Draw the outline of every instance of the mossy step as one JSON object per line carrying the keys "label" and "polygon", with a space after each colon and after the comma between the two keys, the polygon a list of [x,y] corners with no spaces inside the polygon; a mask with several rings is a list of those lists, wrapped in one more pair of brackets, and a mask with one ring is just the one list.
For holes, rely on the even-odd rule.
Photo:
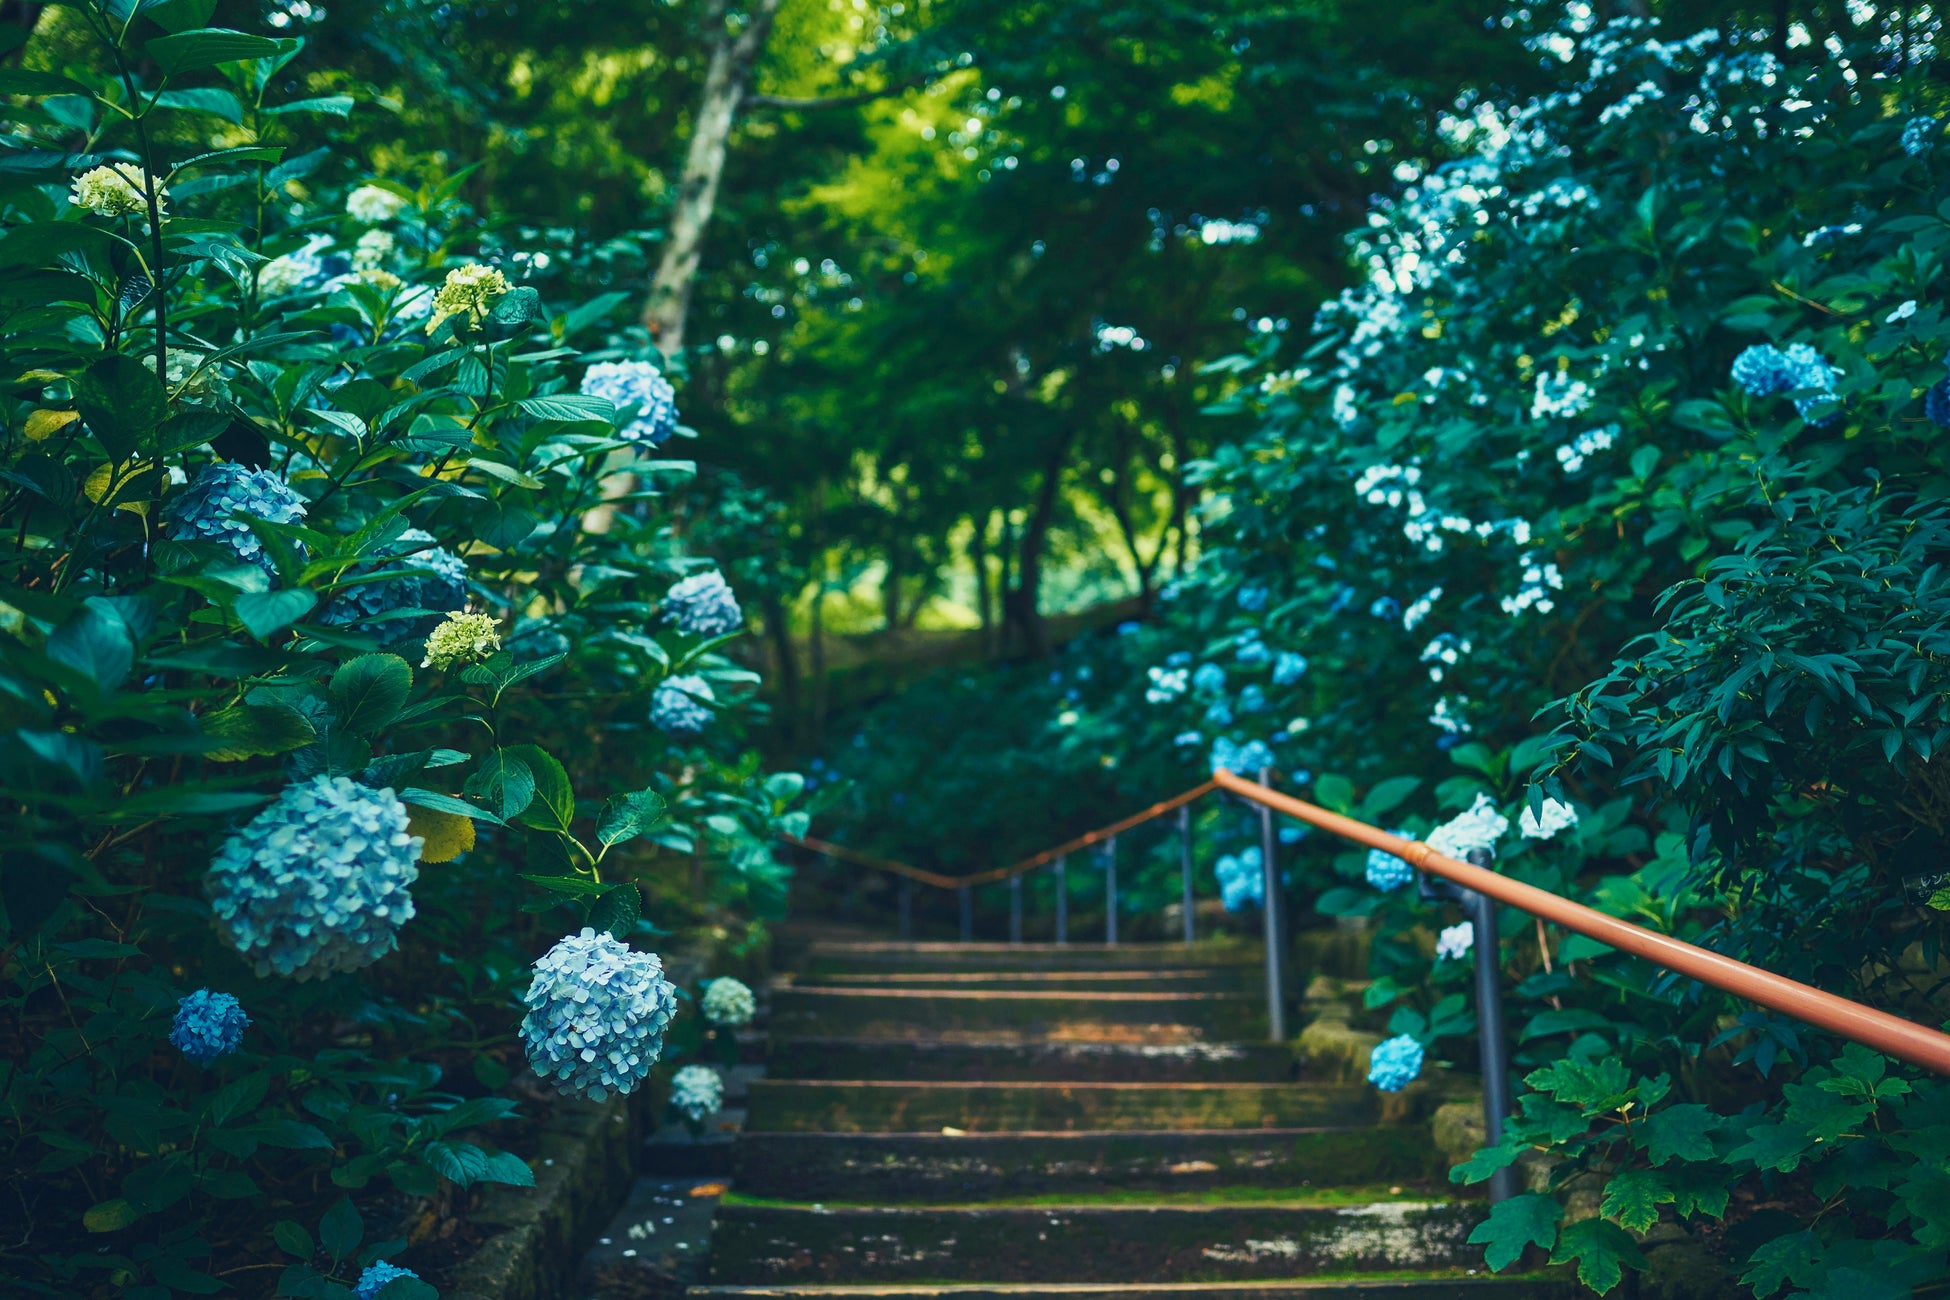
{"label": "mossy step", "polygon": [[937,1132],[946,1127],[972,1132],[1172,1129],[1253,1129],[1334,1126],[1371,1122],[1376,1116],[1373,1090],[1361,1085],[1222,1083],[1078,1083],[1064,1082],[964,1083],[948,1081],[784,1080],[767,1078],[752,1081],[747,1132]]}
{"label": "mossy step", "polygon": [[1029,1080],[1191,1082],[1288,1082],[1300,1077],[1295,1055],[1287,1045],[1261,1042],[1161,1044],[1053,1041],[947,1041],[911,1038],[892,1051],[885,1039],[775,1037],[767,1047],[766,1074],[776,1078],[839,1079],[984,1080],[994,1082]]}
{"label": "mossy step", "polygon": [[1480,1250],[1465,1240],[1485,1211],[1474,1204],[1406,1201],[1347,1205],[1270,1205],[983,1208],[845,1208],[721,1205],[714,1231],[711,1283],[896,1282],[1087,1282],[1254,1281],[1323,1273],[1480,1267]]}
{"label": "mossy step", "polygon": [[803,969],[814,974],[900,970],[914,971],[1025,970],[1144,970],[1195,967],[1264,967],[1261,947],[1241,942],[1209,941],[1192,944],[1128,944],[1111,946],[1095,943],[1054,944],[867,942],[823,942],[813,945],[802,962]]}
{"label": "mossy step", "polygon": [[1264,1019],[1263,997],[1231,992],[1102,992],[1050,994],[1032,991],[994,991],[784,987],[772,992],[770,1026],[777,1033],[816,1036],[902,1039],[911,1036],[1014,1037],[1023,1040],[1170,1042],[1226,1041],[1256,1037]]}
{"label": "mossy step", "polygon": [[1084,1300],[1130,1296],[1191,1297],[1201,1300],[1451,1300],[1570,1300],[1579,1293],[1569,1282],[1537,1276],[1493,1277],[1476,1270],[1451,1270],[1391,1277],[1245,1282],[1143,1283],[999,1283],[901,1284],[717,1285],[690,1287],[686,1297],[760,1300]]}
{"label": "mossy step", "polygon": [[735,1147],[735,1184],[743,1195],[807,1201],[975,1201],[1028,1196],[1101,1192],[1196,1192],[1238,1186],[1287,1189],[1407,1181],[1436,1173],[1427,1128],[1367,1126],[1230,1131],[1159,1131],[969,1134],[957,1137],[931,1133],[744,1133]]}
{"label": "mossy step", "polygon": [[1208,991],[1250,992],[1261,986],[1263,971],[1249,966],[1197,966],[1161,969],[912,971],[901,970],[800,975],[792,987],[833,987],[962,991],[1034,991],[1055,995],[1088,996],[1107,991],[1139,992]]}

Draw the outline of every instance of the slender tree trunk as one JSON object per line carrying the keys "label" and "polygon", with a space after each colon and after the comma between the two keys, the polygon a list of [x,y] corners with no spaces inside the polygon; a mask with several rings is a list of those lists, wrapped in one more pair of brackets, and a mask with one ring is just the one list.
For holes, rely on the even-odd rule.
{"label": "slender tree trunk", "polygon": [[991,611],[988,564],[987,531],[991,515],[985,512],[974,524],[969,550],[969,555],[974,571],[976,587],[975,592],[980,631],[980,641],[984,658],[992,653],[993,621]]}
{"label": "slender tree trunk", "polygon": [[772,644],[776,662],[776,679],[781,711],[785,717],[785,731],[788,741],[796,745],[804,740],[805,719],[802,710],[799,670],[790,632],[790,616],[783,598],[775,591],[768,591],[764,598],[765,630]]}
{"label": "slender tree trunk", "polygon": [[712,219],[732,133],[758,59],[770,35],[781,0],[754,0],[742,9],[745,19],[742,30],[731,31],[732,0],[710,0],[702,22],[711,53],[662,256],[644,307],[643,320],[659,350],[668,357],[682,348],[689,305],[706,234]]}
{"label": "slender tree trunk", "polygon": [[892,542],[887,549],[882,587],[883,610],[885,630],[889,632],[897,631],[901,625],[901,555],[898,542]]}
{"label": "slender tree trunk", "polygon": [[1014,629],[1017,647],[1030,657],[1045,658],[1051,651],[1047,623],[1041,611],[1039,598],[1042,564],[1060,495],[1061,481],[1074,435],[1066,430],[1056,441],[1044,469],[1034,506],[1018,549],[1016,586],[1004,596],[1005,627]]}

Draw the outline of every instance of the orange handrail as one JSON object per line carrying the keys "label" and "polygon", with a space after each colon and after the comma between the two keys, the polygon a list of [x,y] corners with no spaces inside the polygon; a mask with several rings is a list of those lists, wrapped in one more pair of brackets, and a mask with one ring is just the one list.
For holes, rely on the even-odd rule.
{"label": "orange handrail", "polygon": [[1940,1074],[1950,1075],[1950,1036],[1920,1025],[1622,920],[1497,873],[1437,853],[1426,844],[1396,836],[1372,826],[1284,794],[1221,769],[1213,775],[1218,787],[1340,836],[1396,856],[1418,869],[1443,877],[1496,900],[1735,995]]}
{"label": "orange handrail", "polygon": [[1622,920],[1487,869],[1440,854],[1422,842],[1406,839],[1221,769],[1206,782],[1143,811],[1007,866],[956,877],[869,855],[809,836],[784,838],[821,854],[888,871],[947,890],[992,883],[1032,870],[1173,811],[1217,790],[1228,792],[1360,844],[1397,856],[1418,870],[1438,875],[1490,898],[1755,1003],[1939,1074],[1950,1075],[1950,1035]]}

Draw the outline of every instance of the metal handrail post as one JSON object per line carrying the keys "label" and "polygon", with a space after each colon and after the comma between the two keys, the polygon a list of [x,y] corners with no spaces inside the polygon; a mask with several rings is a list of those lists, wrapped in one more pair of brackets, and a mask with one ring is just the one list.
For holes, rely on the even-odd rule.
{"label": "metal handrail post", "polygon": [[1068,906],[1066,873],[1067,855],[1057,857],[1053,865],[1055,892],[1055,943],[1060,944],[1068,944]]}
{"label": "metal handrail post", "polygon": [[1105,845],[1106,946],[1115,946],[1118,942],[1118,906],[1116,836],[1110,836]]}
{"label": "metal handrail post", "polygon": [[1014,945],[1020,945],[1023,941],[1023,921],[1022,876],[1018,874],[1010,877],[1009,881],[1010,901],[1010,919],[1009,942]]}
{"label": "metal handrail post", "polygon": [[961,941],[965,943],[972,940],[973,909],[972,894],[972,887],[964,885],[958,889],[959,901],[959,933]]}
{"label": "metal handrail post", "polygon": [[[1498,1145],[1511,1105],[1508,1057],[1501,994],[1500,949],[1495,900],[1474,890],[1461,889],[1462,901],[1472,920],[1476,995],[1487,1146]],[[1517,1195],[1517,1169],[1508,1166],[1491,1174],[1488,1191],[1493,1204]],[[1493,861],[1494,852],[1481,848],[1467,855],[1472,865],[1488,868]]]}
{"label": "metal handrail post", "polygon": [[[1268,1006],[1268,1030],[1270,1042],[1284,1042],[1286,1037],[1284,958],[1282,925],[1281,890],[1276,853],[1277,842],[1272,809],[1263,805],[1260,809],[1263,882],[1262,907]],[[1270,787],[1273,775],[1270,768],[1261,768],[1259,782]]]}
{"label": "metal handrail post", "polygon": [[1184,944],[1191,945],[1195,940],[1194,892],[1193,877],[1192,824],[1190,808],[1188,804],[1179,808],[1179,828],[1181,843],[1181,855],[1183,938]]}
{"label": "metal handrail post", "polygon": [[912,940],[912,882],[904,876],[899,879],[898,890],[898,915],[899,937],[903,942]]}

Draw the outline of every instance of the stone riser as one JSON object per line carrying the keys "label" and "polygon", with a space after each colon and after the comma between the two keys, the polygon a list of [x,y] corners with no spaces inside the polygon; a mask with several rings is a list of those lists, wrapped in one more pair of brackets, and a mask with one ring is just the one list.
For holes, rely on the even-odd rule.
{"label": "stone riser", "polygon": [[1291,1082],[1301,1077],[1292,1049],[1280,1043],[1199,1043],[1171,1045],[1054,1042],[1010,1043],[908,1041],[892,1053],[886,1040],[781,1038],[770,1043],[766,1063],[769,1077],[807,1079],[906,1079],[930,1081],[987,1080],[997,1082],[1035,1080],[1090,1082]]}
{"label": "stone riser", "polygon": [[1538,1278],[1501,1278],[1453,1273],[1437,1277],[1410,1279],[1252,1282],[1243,1283],[1063,1284],[1053,1287],[1031,1284],[862,1285],[708,1286],[690,1288],[685,1295],[702,1300],[910,1300],[1117,1300],[1122,1297],[1190,1297],[1196,1300],[1453,1300],[1570,1300],[1581,1293],[1570,1283]]}
{"label": "stone riser", "polygon": [[715,1230],[712,1283],[919,1281],[1085,1282],[1262,1280],[1321,1273],[1464,1267],[1476,1264],[1480,1253],[1465,1240],[1483,1213],[1474,1206],[1382,1204],[1345,1208],[1234,1206],[1203,1208],[892,1209],[830,1210],[722,1205]]}
{"label": "stone riser", "polygon": [[1230,1041],[1263,1037],[1264,1000],[1244,994],[1210,992],[1176,993],[1119,992],[1049,995],[1024,991],[956,992],[783,987],[772,994],[770,1026],[776,1035],[875,1038],[903,1041],[919,1036],[1006,1036],[1024,1040],[1180,1042]]}
{"label": "stone riser", "polygon": [[1193,1192],[1222,1187],[1322,1187],[1388,1183],[1436,1176],[1426,1129],[1403,1127],[1233,1132],[1161,1132],[973,1135],[952,1138],[935,1134],[744,1134],[736,1146],[735,1182],[742,1195],[769,1199],[840,1202],[909,1201],[951,1203],[1043,1195],[1142,1190]]}
{"label": "stone riser", "polygon": [[822,944],[808,956],[804,969],[816,975],[897,970],[956,972],[984,970],[1020,971],[1039,970],[1146,970],[1200,967],[1263,969],[1263,959],[1257,949],[1248,945],[1166,944],[1123,945],[1113,948],[1097,943],[1080,942],[1061,946],[1047,943],[1009,944],[884,943]]}
{"label": "stone riser", "polygon": [[859,1133],[932,1133],[948,1127],[974,1132],[1170,1129],[1249,1129],[1333,1126],[1372,1122],[1376,1116],[1373,1090],[1355,1084],[1114,1084],[1014,1083],[981,1084],[851,1081],[804,1081],[761,1079],[751,1083],[748,1131]]}
{"label": "stone riser", "polygon": [[792,980],[792,988],[854,988],[983,992],[988,991],[1039,992],[1049,996],[1086,997],[1099,992],[1215,992],[1256,993],[1264,988],[1264,974],[1256,966],[1143,970],[994,970],[958,972],[892,970],[801,975]]}

